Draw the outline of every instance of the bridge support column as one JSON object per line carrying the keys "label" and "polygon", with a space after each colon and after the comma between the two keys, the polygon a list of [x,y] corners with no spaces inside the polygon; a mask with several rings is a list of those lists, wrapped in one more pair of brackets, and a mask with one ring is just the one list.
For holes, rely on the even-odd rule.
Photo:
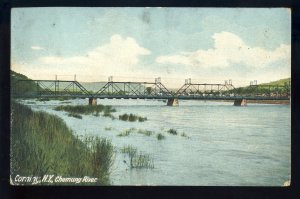
{"label": "bridge support column", "polygon": [[178,99],[174,98],[170,99],[168,99],[167,104],[167,106],[178,106],[179,104]]}
{"label": "bridge support column", "polygon": [[246,106],[247,104],[247,100],[245,99],[236,99],[234,102],[234,106]]}
{"label": "bridge support column", "polygon": [[89,98],[89,105],[97,105],[97,98]]}

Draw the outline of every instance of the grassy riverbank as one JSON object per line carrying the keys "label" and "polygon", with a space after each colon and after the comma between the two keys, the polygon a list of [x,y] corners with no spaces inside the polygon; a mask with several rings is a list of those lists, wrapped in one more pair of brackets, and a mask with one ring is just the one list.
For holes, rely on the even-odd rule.
{"label": "grassy riverbank", "polygon": [[[85,137],[80,139],[75,136],[62,119],[44,112],[33,112],[30,108],[12,101],[11,110],[12,110],[11,145],[11,176],[19,175],[26,176],[42,176],[46,174],[67,177],[82,177],[86,176],[98,178],[97,182],[90,185],[105,185],[110,183],[109,178],[110,169],[112,165],[114,156],[113,146],[109,140],[96,137]],[[81,184],[68,183],[71,185],[83,185]]]}

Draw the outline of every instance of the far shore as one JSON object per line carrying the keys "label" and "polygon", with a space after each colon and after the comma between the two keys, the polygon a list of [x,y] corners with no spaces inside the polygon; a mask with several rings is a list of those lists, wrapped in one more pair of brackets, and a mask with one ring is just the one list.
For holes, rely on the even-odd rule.
{"label": "far shore", "polygon": [[[290,100],[247,100],[247,103],[250,104],[283,104],[288,105],[290,104]],[[221,100],[219,101],[226,102],[232,102],[232,103],[235,101],[231,100]]]}

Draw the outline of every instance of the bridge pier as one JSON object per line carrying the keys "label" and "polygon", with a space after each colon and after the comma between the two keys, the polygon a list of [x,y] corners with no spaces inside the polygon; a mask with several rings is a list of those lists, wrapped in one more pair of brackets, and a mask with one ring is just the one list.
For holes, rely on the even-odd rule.
{"label": "bridge pier", "polygon": [[247,100],[245,99],[235,99],[234,104],[234,106],[246,106],[247,104]]}
{"label": "bridge pier", "polygon": [[97,98],[89,98],[89,105],[97,105]]}
{"label": "bridge pier", "polygon": [[168,99],[167,104],[167,106],[178,106],[179,104],[178,99],[176,98],[171,98],[173,99]]}

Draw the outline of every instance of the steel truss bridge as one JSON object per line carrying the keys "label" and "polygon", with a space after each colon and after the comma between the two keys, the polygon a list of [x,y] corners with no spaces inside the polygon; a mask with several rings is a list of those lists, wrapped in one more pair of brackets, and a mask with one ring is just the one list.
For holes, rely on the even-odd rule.
{"label": "steel truss bridge", "polygon": [[223,84],[192,83],[190,79],[186,79],[184,85],[176,91],[171,91],[162,84],[160,78],[156,78],[154,82],[115,82],[110,79],[106,82],[80,83],[76,80],[72,81],[56,80],[18,80],[16,86],[11,91],[13,97],[32,98],[59,98],[71,98],[108,99],[163,99],[170,100],[174,99],[187,100],[236,100],[240,99],[251,100],[290,100],[290,84],[273,86],[269,85],[251,85],[247,87],[239,88],[235,88],[230,81]]}

